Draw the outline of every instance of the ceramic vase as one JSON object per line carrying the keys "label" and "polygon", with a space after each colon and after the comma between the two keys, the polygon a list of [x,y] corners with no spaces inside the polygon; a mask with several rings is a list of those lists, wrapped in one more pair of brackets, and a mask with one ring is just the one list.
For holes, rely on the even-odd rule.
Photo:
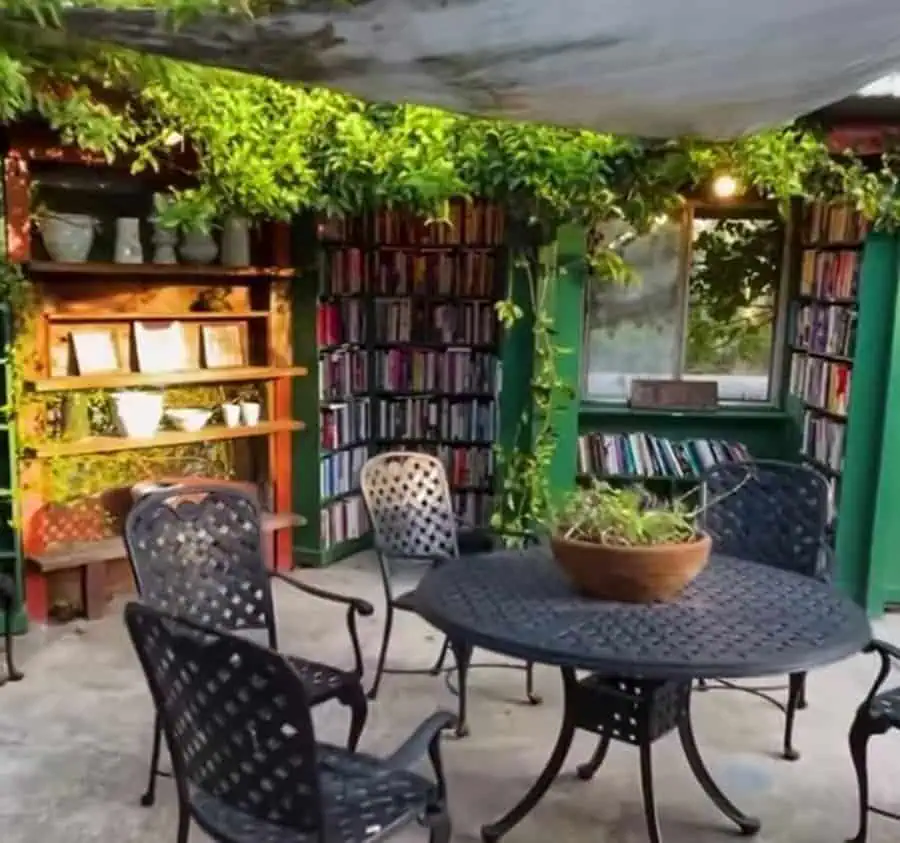
{"label": "ceramic vase", "polygon": [[221,408],[225,426],[231,428],[238,427],[241,422],[241,408],[239,404],[224,403]]}
{"label": "ceramic vase", "polygon": [[87,260],[93,243],[97,222],[96,218],[85,214],[63,213],[50,213],[41,219],[40,224],[41,235],[46,249],[52,260],[59,262],[81,263]]}
{"label": "ceramic vase", "polygon": [[178,260],[176,254],[177,234],[174,229],[165,227],[160,223],[159,216],[171,203],[171,197],[165,194],[155,194],[154,199],[155,214],[152,219],[153,227],[152,241],[154,246],[153,263],[158,264],[177,264]]}
{"label": "ceramic vase", "polygon": [[140,237],[140,220],[136,218],[121,217],[116,220],[116,235],[114,259],[117,264],[138,264],[143,263],[143,252]]}
{"label": "ceramic vase", "polygon": [[214,261],[218,253],[218,246],[211,234],[198,230],[185,231],[179,251],[185,261],[195,264],[209,264]]}
{"label": "ceramic vase", "polygon": [[261,405],[256,402],[241,402],[240,406],[241,416],[245,425],[250,426],[254,426],[259,423],[260,417]]}
{"label": "ceramic vase", "polygon": [[163,392],[120,391],[112,394],[115,421],[121,435],[131,438],[148,438],[153,436],[158,430],[163,414]]}
{"label": "ceramic vase", "polygon": [[237,216],[228,216],[223,225],[221,261],[223,265],[233,267],[242,267],[249,266],[251,262],[250,255],[250,230],[249,221],[245,218]]}

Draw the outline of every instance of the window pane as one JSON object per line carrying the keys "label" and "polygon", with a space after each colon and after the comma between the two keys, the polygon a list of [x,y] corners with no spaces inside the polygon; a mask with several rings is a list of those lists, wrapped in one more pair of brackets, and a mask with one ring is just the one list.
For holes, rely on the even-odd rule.
{"label": "window pane", "polygon": [[766,401],[769,397],[777,293],[780,281],[783,229],[780,222],[770,218],[698,218],[694,220],[692,253],[689,282],[688,318],[685,353],[685,377],[718,380],[720,401]]}
{"label": "window pane", "polygon": [[[673,377],[676,373],[679,356],[679,339],[682,308],[679,300],[680,222],[665,224],[646,236],[635,239],[624,248],[623,257],[636,271],[636,282],[627,286],[592,279],[589,287],[586,308],[586,396],[602,400],[621,400],[628,397],[631,379],[645,377]],[[607,241],[626,233],[622,226],[607,225],[601,233]]]}

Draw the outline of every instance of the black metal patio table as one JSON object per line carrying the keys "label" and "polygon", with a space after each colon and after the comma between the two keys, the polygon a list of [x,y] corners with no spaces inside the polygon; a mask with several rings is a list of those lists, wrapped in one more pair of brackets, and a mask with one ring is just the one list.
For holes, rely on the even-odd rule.
{"label": "black metal patio table", "polygon": [[[592,731],[601,737],[592,759],[578,768],[579,777],[590,778],[599,767],[613,738],[639,747],[645,814],[652,843],[661,841],[653,792],[651,745],[656,739],[677,728],[690,769],[712,802],[747,835],[760,830],[760,821],[741,812],[717,786],[701,758],[691,725],[690,698],[693,679],[747,678],[800,672],[832,663],[859,652],[873,637],[865,612],[846,597],[818,580],[754,563],[714,556],[706,570],[672,603],[629,604],[596,600],[580,596],[554,564],[547,546],[522,551],[501,551],[447,562],[427,573],[414,595],[418,614],[450,638],[505,655],[561,668],[565,703],[560,733],[548,763],[523,799],[500,819],[481,828],[483,841],[494,843],[523,819],[545,794],[562,767],[577,729]],[[580,679],[575,671],[591,672]]]}

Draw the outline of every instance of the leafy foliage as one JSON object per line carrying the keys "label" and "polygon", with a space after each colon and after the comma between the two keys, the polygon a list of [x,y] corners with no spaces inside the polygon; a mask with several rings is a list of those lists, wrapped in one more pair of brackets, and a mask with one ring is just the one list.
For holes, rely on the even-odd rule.
{"label": "leafy foliage", "polygon": [[555,531],[560,537],[596,544],[624,546],[648,546],[688,542],[698,537],[695,525],[696,514],[681,499],[659,501],[640,486],[618,488],[595,480],[590,486],[579,488],[572,492],[556,517]]}
{"label": "leafy foliage", "polygon": [[741,364],[755,371],[766,369],[771,346],[775,299],[779,284],[783,230],[780,222],[769,219],[722,219],[701,228],[694,240],[690,275],[686,358],[687,370],[696,373],[733,372]]}

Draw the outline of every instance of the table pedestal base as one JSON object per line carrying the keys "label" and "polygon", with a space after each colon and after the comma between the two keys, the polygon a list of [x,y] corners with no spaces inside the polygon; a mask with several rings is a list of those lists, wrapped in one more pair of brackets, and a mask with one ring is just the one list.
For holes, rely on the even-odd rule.
{"label": "table pedestal base", "polygon": [[481,828],[484,843],[495,843],[523,819],[538,803],[559,773],[567,756],[576,730],[583,729],[600,735],[598,746],[591,758],[577,768],[578,777],[587,780],[595,774],[605,759],[610,744],[613,738],[639,747],[645,818],[651,843],[661,843],[653,786],[652,745],[657,739],[677,728],[689,767],[706,794],[725,816],[734,822],[743,834],[755,834],[761,829],[760,821],[741,812],[717,786],[701,758],[692,729],[690,714],[691,683],[608,678],[592,675],[578,682],[573,670],[563,669],[564,716],[557,742],[543,771],[519,803],[500,819]]}

